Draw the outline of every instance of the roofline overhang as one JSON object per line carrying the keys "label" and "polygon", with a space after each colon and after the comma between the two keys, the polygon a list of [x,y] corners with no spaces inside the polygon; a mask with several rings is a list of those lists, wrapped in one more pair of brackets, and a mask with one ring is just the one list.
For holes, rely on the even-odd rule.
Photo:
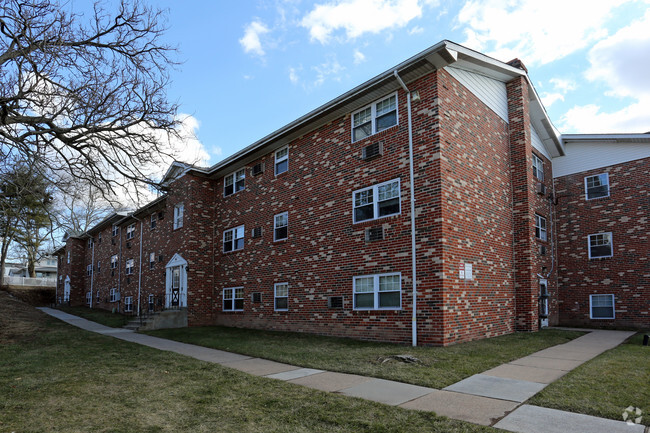
{"label": "roofline overhang", "polygon": [[646,141],[650,144],[650,133],[631,133],[597,134],[561,134],[561,140],[563,144],[574,142],[589,142],[612,143],[617,143]]}

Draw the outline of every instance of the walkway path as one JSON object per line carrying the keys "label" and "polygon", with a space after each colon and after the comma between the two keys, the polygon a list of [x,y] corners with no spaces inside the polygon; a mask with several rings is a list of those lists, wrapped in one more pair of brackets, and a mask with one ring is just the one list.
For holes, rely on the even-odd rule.
{"label": "walkway path", "polygon": [[629,425],[624,422],[522,404],[545,387],[579,365],[620,344],[634,332],[594,330],[583,336],[564,344],[552,347],[473,376],[440,390],[381,379],[298,367],[290,365],[150,336],[119,328],[111,328],[51,308],[40,308],[46,313],[68,323],[83,329],[162,350],[170,351],[205,361],[216,363],[251,374],[285,381],[324,391],[337,393],[410,409],[432,411],[439,415],[483,425],[489,425],[509,431],[527,433],[561,433],[570,432],[609,433],[643,433],[646,428],[641,425]]}

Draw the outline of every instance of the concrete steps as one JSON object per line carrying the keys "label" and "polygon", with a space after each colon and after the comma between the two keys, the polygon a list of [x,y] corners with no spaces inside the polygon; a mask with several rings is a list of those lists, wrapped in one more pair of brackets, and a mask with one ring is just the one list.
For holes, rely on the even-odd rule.
{"label": "concrete steps", "polygon": [[128,322],[123,328],[135,331],[144,330],[151,330],[173,328],[187,327],[187,309],[182,309],[178,310],[165,310],[158,312],[144,314],[141,318],[135,317]]}

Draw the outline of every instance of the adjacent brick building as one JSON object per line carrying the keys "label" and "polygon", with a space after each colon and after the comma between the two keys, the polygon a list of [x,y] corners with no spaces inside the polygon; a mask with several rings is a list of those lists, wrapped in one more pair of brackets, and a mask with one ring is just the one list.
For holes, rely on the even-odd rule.
{"label": "adjacent brick building", "polygon": [[[212,324],[306,332],[392,342],[443,345],[523,331],[560,323],[649,326],[647,240],[649,134],[633,135],[639,156],[608,167],[592,166],[555,176],[556,161],[569,168],[575,158],[569,150],[585,145],[585,136],[562,137],[554,130],[520,60],[506,64],[445,40],[311,112],[210,168],[173,164],[161,184],[166,194],[134,213],[113,215],[81,236],[71,237],[60,251],[59,295],[63,303],[68,280],[71,303],[138,313],[163,308],[186,309],[189,325]],[[581,206],[578,184],[593,173],[616,173],[617,189],[606,199],[609,207]],[[585,256],[585,236],[605,231],[613,233],[615,245],[609,270]],[[616,319],[589,319],[589,312],[605,313],[608,298],[592,294],[614,295]],[[572,223],[578,213],[581,227]],[[118,265],[111,271],[111,257]]]}

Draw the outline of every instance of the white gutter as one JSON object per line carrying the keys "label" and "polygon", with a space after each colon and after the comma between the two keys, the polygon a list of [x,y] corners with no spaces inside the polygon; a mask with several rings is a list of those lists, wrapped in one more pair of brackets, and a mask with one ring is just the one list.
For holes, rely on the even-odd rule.
{"label": "white gutter", "polygon": [[417,278],[416,255],[416,226],[415,213],[414,180],[413,144],[412,129],[411,102],[411,93],[401,78],[396,70],[394,70],[394,76],[407,94],[408,127],[409,141],[409,165],[410,187],[410,202],[411,224],[411,241],[412,289],[413,302],[412,309],[412,346],[417,346]]}

